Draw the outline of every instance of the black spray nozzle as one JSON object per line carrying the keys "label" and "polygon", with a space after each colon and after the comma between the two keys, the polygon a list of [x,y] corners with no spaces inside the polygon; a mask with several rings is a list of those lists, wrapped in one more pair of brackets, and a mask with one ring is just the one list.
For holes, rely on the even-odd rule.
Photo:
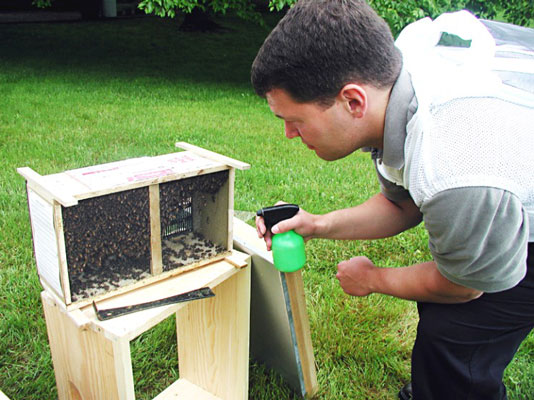
{"label": "black spray nozzle", "polygon": [[269,230],[280,221],[291,218],[297,214],[299,210],[299,206],[295,204],[283,204],[279,205],[268,207],[263,208],[257,211],[257,216],[263,217],[267,229]]}

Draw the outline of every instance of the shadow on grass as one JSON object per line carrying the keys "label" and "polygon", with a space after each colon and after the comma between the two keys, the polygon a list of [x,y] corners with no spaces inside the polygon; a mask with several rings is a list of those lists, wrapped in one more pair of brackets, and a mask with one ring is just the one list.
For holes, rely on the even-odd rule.
{"label": "shadow on grass", "polygon": [[265,27],[229,16],[216,20],[225,28],[222,32],[206,33],[184,32],[179,31],[180,20],[151,17],[84,22],[17,24],[0,25],[0,65],[3,71],[0,79],[17,79],[22,73],[27,80],[28,75],[43,78],[79,79],[80,75],[86,80],[120,79],[126,82],[141,78],[151,78],[161,81],[181,81],[237,85],[250,87],[249,82],[250,67],[256,53],[278,16],[271,15],[266,18],[273,23]]}

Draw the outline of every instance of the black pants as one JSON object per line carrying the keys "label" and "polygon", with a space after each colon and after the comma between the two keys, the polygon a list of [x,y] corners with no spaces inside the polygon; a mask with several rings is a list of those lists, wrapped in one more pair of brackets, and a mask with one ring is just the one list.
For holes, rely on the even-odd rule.
{"label": "black pants", "polygon": [[502,381],[503,372],[512,359],[519,346],[534,326],[534,243],[529,243],[527,265],[527,275],[516,287],[502,292],[484,294],[479,298],[467,303],[450,305],[430,303],[419,303],[418,308],[420,319],[417,331],[417,336],[412,355],[412,374],[413,396],[414,400],[499,400],[506,399],[506,389]]}

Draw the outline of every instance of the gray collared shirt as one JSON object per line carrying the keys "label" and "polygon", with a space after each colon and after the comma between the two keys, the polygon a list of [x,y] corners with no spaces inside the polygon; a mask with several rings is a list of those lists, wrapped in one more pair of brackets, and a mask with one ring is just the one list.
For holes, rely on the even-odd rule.
{"label": "gray collared shirt", "polygon": [[[417,101],[411,81],[409,73],[404,69],[402,69],[397,80],[392,89],[386,112],[384,132],[384,145],[383,149],[371,148],[363,148],[362,151],[371,152],[374,163],[384,163],[386,166],[401,170],[404,166],[404,145],[407,134],[406,130],[406,126],[408,122],[413,116],[417,109]],[[377,171],[382,193],[389,199],[396,202],[404,200],[410,197],[409,193],[406,189],[391,182],[386,179]]]}
{"label": "gray collared shirt", "polygon": [[[439,270],[446,278],[455,283],[487,292],[498,292],[515,286],[525,276],[528,236],[528,217],[524,208],[516,196],[504,190],[481,186],[445,190],[437,194],[420,208],[429,234],[429,247]],[[373,161],[400,170],[405,166],[404,147],[407,134],[406,126],[417,110],[417,99],[412,86],[409,73],[403,69],[393,87],[386,112],[383,149],[367,148],[361,150],[371,152]],[[377,170],[382,193],[392,202],[399,202],[411,198],[408,190],[384,178]]]}

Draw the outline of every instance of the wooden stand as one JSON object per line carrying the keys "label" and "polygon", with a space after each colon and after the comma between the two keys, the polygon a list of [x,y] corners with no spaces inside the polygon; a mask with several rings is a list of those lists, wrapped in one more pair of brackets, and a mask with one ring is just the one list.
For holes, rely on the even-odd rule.
{"label": "wooden stand", "polygon": [[176,314],[178,344],[178,356],[180,379],[159,394],[155,399],[244,400],[248,398],[249,333],[250,311],[250,256],[235,251],[228,258],[199,269],[102,301],[98,304],[98,308],[110,308],[140,303],[208,286],[215,292],[215,297],[146,310],[104,321],[98,320],[91,306],[68,311],[62,301],[46,290],[42,292],[42,297],[57,385],[59,399],[132,400],[135,396],[130,350],[130,341],[171,315]]}

